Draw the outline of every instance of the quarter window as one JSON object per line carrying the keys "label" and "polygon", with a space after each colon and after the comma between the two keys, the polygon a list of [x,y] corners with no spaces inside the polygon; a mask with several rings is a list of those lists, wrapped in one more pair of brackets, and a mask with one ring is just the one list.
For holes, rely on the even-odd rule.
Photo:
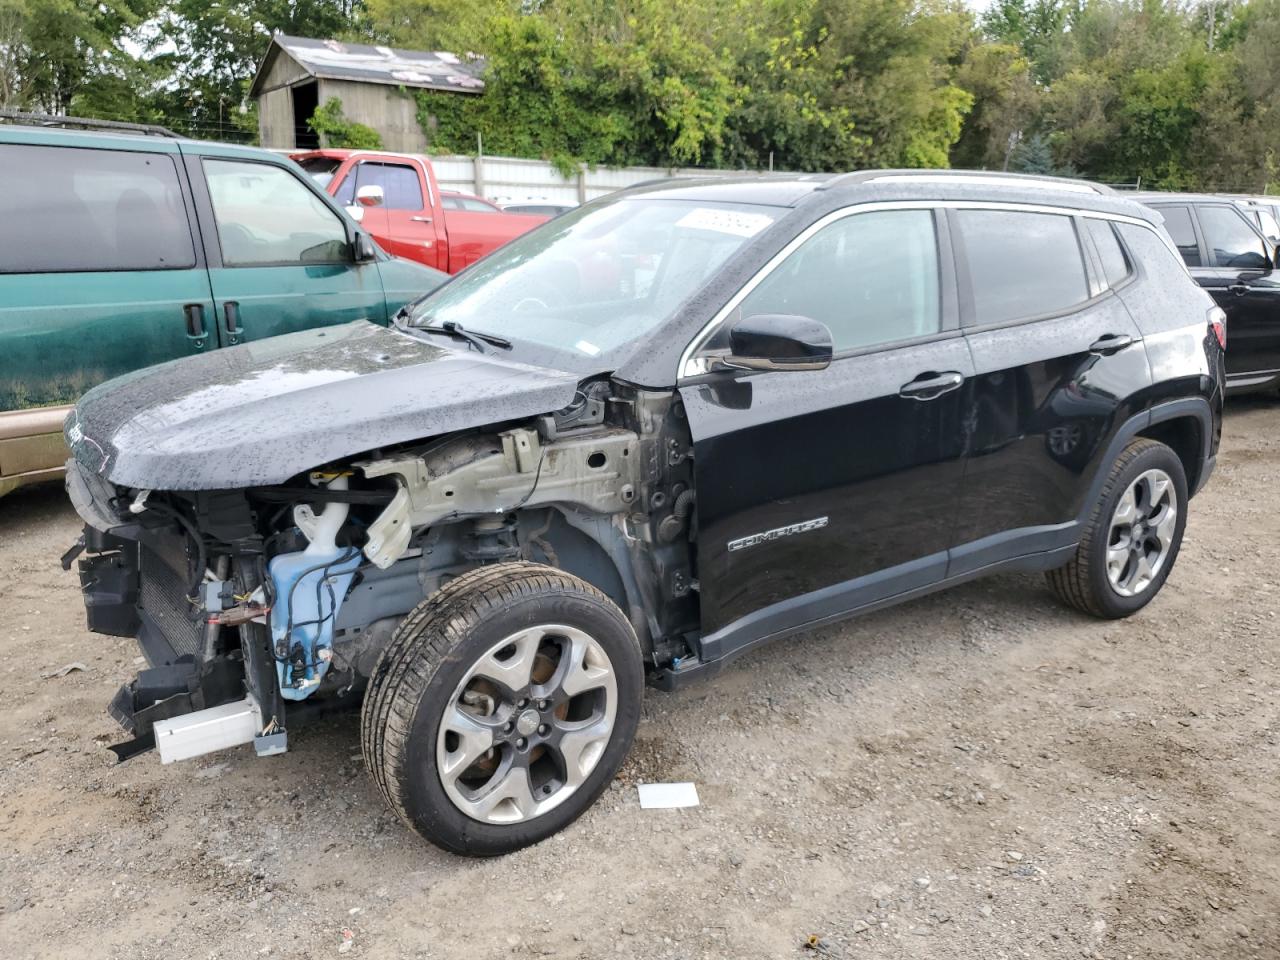
{"label": "quarter window", "polygon": [[1280,223],[1272,213],[1266,208],[1259,207],[1254,210],[1255,216],[1260,227],[1265,235],[1273,241],[1280,241]]}
{"label": "quarter window", "polygon": [[1197,211],[1205,238],[1212,266],[1240,269],[1266,269],[1269,264],[1265,245],[1262,239],[1234,209],[1217,205],[1198,207]]}
{"label": "quarter window", "polygon": [[228,266],[240,266],[345,262],[349,257],[346,229],[339,217],[321,200],[285,169],[268,164],[237,161],[205,160],[204,167],[218,231],[223,260]]}
{"label": "quarter window", "polygon": [[846,217],[820,230],[793,253],[744,299],[739,309],[743,316],[770,314],[802,315],[828,325],[837,352],[928,335],[940,331],[939,266],[934,215],[931,211],[905,210],[867,213]]}
{"label": "quarter window", "polygon": [[1189,209],[1184,206],[1159,207],[1165,219],[1165,226],[1186,265],[1190,267],[1203,267],[1195,231]]}
{"label": "quarter window", "polygon": [[1070,216],[1017,211],[969,209],[956,211],[966,250],[974,302],[974,324],[984,325],[1063,312],[1089,299],[1090,295],[1084,263],[1073,220]]}
{"label": "quarter window", "polygon": [[1085,222],[1093,240],[1101,261],[1105,278],[1109,287],[1119,286],[1128,276],[1130,272],[1129,263],[1111,224],[1105,221],[1086,217]]}
{"label": "quarter window", "polygon": [[174,161],[166,154],[21,145],[0,145],[0,165],[8,181],[5,198],[6,227],[0,231],[0,273],[139,271],[191,268],[196,264],[192,235]]}

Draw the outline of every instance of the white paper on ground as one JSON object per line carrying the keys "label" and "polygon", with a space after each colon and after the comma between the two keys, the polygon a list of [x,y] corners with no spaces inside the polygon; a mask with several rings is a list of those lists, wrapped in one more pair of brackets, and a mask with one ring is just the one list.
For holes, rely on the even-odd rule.
{"label": "white paper on ground", "polygon": [[699,806],[699,801],[695,784],[690,782],[662,783],[638,784],[638,790],[641,809],[679,808]]}

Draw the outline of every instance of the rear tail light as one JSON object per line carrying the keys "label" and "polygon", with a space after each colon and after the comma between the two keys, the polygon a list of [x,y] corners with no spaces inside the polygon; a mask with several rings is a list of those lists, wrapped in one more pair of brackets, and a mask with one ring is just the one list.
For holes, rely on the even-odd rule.
{"label": "rear tail light", "polygon": [[1226,328],[1226,313],[1219,307],[1216,306],[1208,311],[1208,323],[1220,346],[1224,351],[1226,348],[1227,337]]}

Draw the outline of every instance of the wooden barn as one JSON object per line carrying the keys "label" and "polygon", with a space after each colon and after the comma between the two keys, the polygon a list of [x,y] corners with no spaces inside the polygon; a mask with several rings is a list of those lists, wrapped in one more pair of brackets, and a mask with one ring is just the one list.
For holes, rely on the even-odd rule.
{"label": "wooden barn", "polygon": [[278,149],[309,149],[325,146],[306,123],[318,106],[335,97],[340,100],[346,119],[377,129],[386,149],[405,152],[423,152],[427,143],[416,117],[416,103],[408,91],[423,89],[446,91],[464,95],[479,95],[484,89],[479,63],[468,63],[451,53],[416,51],[276,34],[255,76],[249,95],[257,100],[261,145]]}

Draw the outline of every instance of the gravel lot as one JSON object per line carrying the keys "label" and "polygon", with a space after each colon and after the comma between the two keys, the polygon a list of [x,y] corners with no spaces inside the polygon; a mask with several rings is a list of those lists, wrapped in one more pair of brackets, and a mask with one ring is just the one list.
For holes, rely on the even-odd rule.
{"label": "gravel lot", "polygon": [[[117,766],[105,746],[119,735],[104,706],[135,665],[134,644],[86,633],[76,579],[56,563],[78,526],[59,489],[33,490],[0,500],[0,712],[0,954],[4,957],[418,957],[853,958],[1280,958],[1280,673],[1276,645],[1280,558],[1280,401],[1231,403],[1218,473],[1192,508],[1184,550],[1163,595],[1130,622],[1097,623],[1055,605],[1038,576],[992,579],[762,649],[708,684],[670,696],[651,690],[632,759],[598,805],[565,834],[506,859],[468,862],[420,843],[387,810],[363,771],[355,714],[293,732],[288,755],[258,761],[247,748],[164,768],[152,754]],[[637,780],[695,780],[703,805],[690,810],[640,811]],[[46,679],[42,676],[78,660],[88,669]]]}

